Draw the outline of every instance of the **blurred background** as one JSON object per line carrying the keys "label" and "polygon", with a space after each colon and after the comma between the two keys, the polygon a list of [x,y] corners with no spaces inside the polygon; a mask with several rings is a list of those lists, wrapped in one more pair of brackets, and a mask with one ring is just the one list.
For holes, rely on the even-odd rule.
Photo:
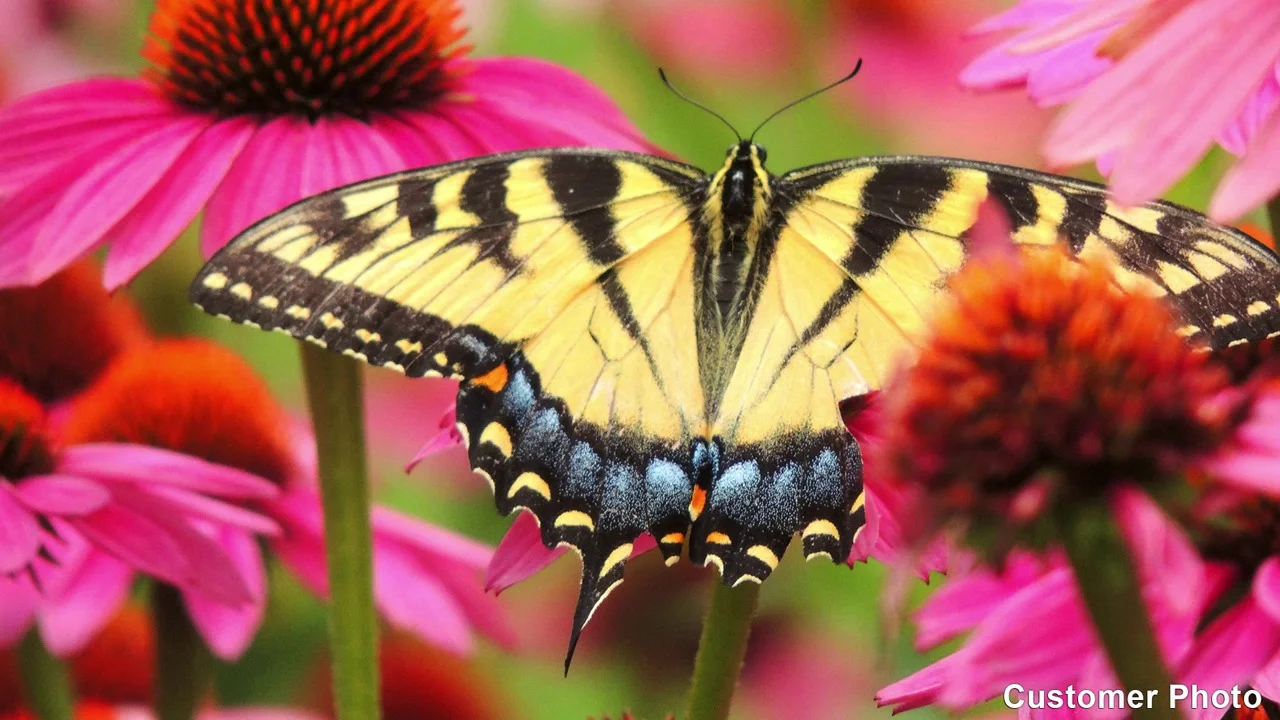
{"label": "blurred background", "polygon": [[[864,67],[856,79],[777,118],[759,136],[775,173],[839,157],[891,153],[942,154],[1039,167],[1036,149],[1051,113],[1033,107],[1021,92],[979,95],[960,90],[955,77],[992,40],[966,41],[961,35],[978,20],[1010,4],[993,0],[466,0],[463,13],[477,55],[525,54],[561,63],[587,76],[607,92],[654,143],[702,168],[716,168],[733,137],[717,120],[674,97],[656,77],[660,65],[683,91],[723,114],[745,134],[780,105],[845,74],[862,57]],[[638,718],[657,718],[681,709],[712,571],[683,564],[668,570],[652,552],[627,566],[627,582],[614,592],[588,628],[568,679],[560,673],[580,570],[572,555],[501,596],[521,640],[513,653],[483,644],[471,658],[456,658],[393,636],[387,646],[388,718],[615,718],[628,709]],[[871,701],[875,689],[925,664],[879,601],[886,573],[878,566],[847,568],[805,563],[791,552],[765,587],[734,717],[767,719],[887,717]],[[497,516],[486,484],[470,474],[461,448],[435,455],[407,475],[402,468],[420,445],[434,435],[454,389],[448,381],[407,379],[373,368],[366,373],[370,434],[378,500],[495,545],[512,520]],[[4,0],[0,28],[0,97],[6,100],[61,81],[98,73],[136,73],[153,0]],[[324,707],[324,615],[320,604],[277,571],[265,628],[243,660],[219,669],[218,694],[222,705],[258,704]],[[291,340],[213,320],[179,301],[201,259],[190,233],[127,289],[160,333],[210,336],[251,360],[285,402],[303,412],[296,348]],[[104,656],[80,662],[90,672],[147,675],[146,622],[122,617]],[[1172,197],[1201,209],[1217,162],[1213,156]],[[13,693],[0,682],[0,699]]]}

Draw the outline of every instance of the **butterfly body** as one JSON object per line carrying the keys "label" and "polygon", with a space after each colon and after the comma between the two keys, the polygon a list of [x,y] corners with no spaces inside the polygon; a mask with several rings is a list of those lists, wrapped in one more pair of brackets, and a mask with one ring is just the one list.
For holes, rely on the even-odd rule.
{"label": "butterfly body", "polygon": [[457,420],[474,470],[491,482],[499,511],[531,510],[548,547],[569,544],[584,560],[572,644],[600,601],[618,583],[637,536],[649,532],[670,563],[682,556],[719,569],[726,584],[764,581],[798,532],[804,556],[845,562],[864,519],[861,451],[842,423],[839,402],[879,388],[910,356],[951,276],[969,259],[968,233],[988,198],[1008,214],[1013,242],[1029,251],[1051,247],[1112,264],[1118,287],[1168,298],[1186,323],[1178,332],[1198,346],[1217,349],[1280,334],[1280,260],[1246,236],[1172,204],[1117,207],[1098,185],[1016,168],[943,158],[900,156],[836,161],[775,176],[766,171],[764,149],[743,141],[713,174],[655,156],[590,149],[539,150],[485,157],[370,180],[304,200],[247,230],[210,260],[192,286],[192,300],[214,314],[301,338],[410,376],[439,375],[460,379]]}

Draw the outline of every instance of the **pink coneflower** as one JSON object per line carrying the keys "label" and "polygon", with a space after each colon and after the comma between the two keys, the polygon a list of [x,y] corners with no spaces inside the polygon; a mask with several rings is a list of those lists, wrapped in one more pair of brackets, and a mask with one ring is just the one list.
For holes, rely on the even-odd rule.
{"label": "pink coneflower", "polygon": [[[327,595],[321,506],[314,479],[314,445],[308,433],[289,431],[290,423],[263,384],[246,364],[232,353],[204,341],[159,341],[121,356],[71,410],[64,433],[74,439],[107,439],[146,443],[196,456],[266,478],[281,489],[279,496],[246,502],[237,512],[259,512],[272,518],[283,531],[269,539],[268,547],[313,593]],[[389,622],[452,652],[463,653],[472,649],[474,629],[507,644],[513,638],[494,600],[483,593],[478,574],[489,562],[491,550],[483,545],[384,508],[374,508],[375,592],[378,607]],[[184,592],[188,612],[212,650],[223,658],[237,658],[252,640],[261,621],[266,601],[266,578],[261,548],[250,534],[225,527],[209,534],[250,581],[251,603],[234,605],[203,593]],[[86,579],[56,598],[53,610],[82,603],[107,587],[127,587],[132,573],[125,566],[96,567],[92,581]],[[69,652],[109,616],[114,607],[100,601],[85,612],[60,614],[78,627],[64,630],[65,643],[49,643],[54,651]]]}
{"label": "pink coneflower", "polygon": [[43,407],[17,384],[0,378],[0,586],[0,645],[14,642],[34,618],[42,589],[56,595],[66,586],[66,567],[94,554],[130,572],[140,571],[235,608],[251,602],[250,579],[244,576],[220,546],[200,531],[204,528],[232,529],[250,538],[279,531],[272,520],[229,503],[269,500],[278,490],[268,482],[244,472],[171,451],[124,443],[61,443],[49,432]]}
{"label": "pink coneflower", "polygon": [[[959,710],[1000,696],[1011,682],[1038,689],[1109,689],[1119,687],[1081,600],[1071,569],[1057,553],[1042,557],[1016,550],[1009,555],[1001,572],[981,566],[947,582],[915,615],[917,648],[927,650],[960,636],[966,636],[961,648],[910,676],[881,689],[875,696],[880,706],[891,705],[898,712],[936,703]],[[1145,599],[1165,661],[1173,663],[1187,656],[1199,617],[1221,589],[1214,572],[1206,568],[1186,536],[1139,492],[1124,492],[1115,499],[1115,509],[1136,564]]]}
{"label": "pink coneflower", "polygon": [[1054,538],[1049,524],[1056,508],[1105,501],[1116,487],[1159,482],[1189,467],[1216,459],[1243,419],[1243,402],[1230,391],[1226,372],[1203,353],[1194,352],[1174,331],[1173,315],[1160,299],[1118,291],[1106,265],[1076,263],[1054,250],[1025,257],[1001,256],[975,263],[952,279],[955,302],[935,316],[932,332],[913,367],[887,393],[886,439],[876,460],[879,471],[906,495],[920,488],[913,529],[922,537],[947,524],[962,523],[961,531],[995,555],[1018,544]]}
{"label": "pink coneflower", "polygon": [[62,86],[19,101],[0,114],[0,266],[0,285],[35,284],[96,247],[108,246],[103,282],[111,288],[125,283],[158,255],[203,208],[202,248],[209,255],[250,223],[304,196],[369,177],[485,153],[548,145],[594,145],[627,149],[645,148],[638,134],[606,97],[579,77],[558,66],[523,58],[467,59],[450,0],[283,0],[266,5],[248,0],[161,0],[153,15],[145,55],[151,66],[142,78],[103,78]]}
{"label": "pink coneflower", "polygon": [[977,26],[977,33],[1016,30],[1016,34],[973,62],[961,75],[962,84],[979,89],[1025,86],[1032,99],[1044,105],[1073,104],[1059,119],[1044,146],[1045,157],[1054,165],[1069,165],[1098,157],[1110,172],[1110,186],[1120,202],[1134,205],[1163,193],[1200,160],[1215,142],[1241,158],[1224,177],[1209,207],[1211,217],[1231,221],[1266,200],[1280,188],[1280,118],[1274,111],[1280,101],[1280,5],[1270,0],[1126,0],[1070,0],[1066,2],[1024,0],[1018,6]]}
{"label": "pink coneflower", "polygon": [[[1120,553],[1130,555],[1160,656],[1184,673],[1204,614],[1222,595],[1225,573],[1201,560],[1194,547],[1145,494],[1176,498],[1180,479],[1191,473],[1218,490],[1259,487],[1267,470],[1274,479],[1280,458],[1276,431],[1277,400],[1251,386],[1236,389],[1207,353],[1195,352],[1175,334],[1172,314],[1159,299],[1119,292],[1107,266],[1074,263],[1055,250],[1027,257],[991,253],[953,278],[954,302],[939,312],[916,365],[886,390],[888,435],[877,458],[879,474],[911,500],[918,543],[942,527],[956,532],[981,555],[1002,561],[1003,572],[980,568],[949,584],[917,617],[919,643],[927,648],[969,632],[959,651],[880,692],[877,699],[900,710],[933,703],[962,708],[998,696],[1010,682],[1033,688],[1111,689],[1118,686],[1077,580],[1083,573],[1072,548],[1072,523],[1115,521],[1124,540]],[[1249,666],[1257,655],[1241,652],[1238,666]],[[1114,574],[1129,572],[1118,562]]]}

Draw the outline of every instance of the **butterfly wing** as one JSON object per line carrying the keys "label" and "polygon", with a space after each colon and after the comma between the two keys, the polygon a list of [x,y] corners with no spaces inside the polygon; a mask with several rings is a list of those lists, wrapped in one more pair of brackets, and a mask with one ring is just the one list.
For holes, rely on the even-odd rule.
{"label": "butterfly wing", "polygon": [[897,367],[909,362],[950,277],[971,257],[967,236],[988,197],[1008,211],[1014,242],[1026,248],[1062,245],[1076,257],[1106,259],[1114,263],[1116,283],[1126,290],[1167,297],[1186,323],[1178,331],[1190,341],[1215,350],[1280,334],[1280,263],[1274,253],[1242,233],[1218,225],[1189,210],[1161,202],[1123,209],[1109,200],[1102,186],[1022,169],[940,158],[890,157],[837,162],[792,172],[775,180],[778,239],[751,324],[712,423],[712,434],[724,439],[723,469],[691,534],[691,558],[722,566],[726,583],[762,579],[799,529],[806,557],[825,555],[843,561],[863,520],[860,457],[837,413],[837,401],[882,387]]}
{"label": "butterfly wing", "polygon": [[207,311],[250,325],[279,331],[411,376],[438,375],[460,378],[457,414],[474,469],[491,481],[501,511],[529,508],[538,518],[546,545],[569,544],[583,556],[585,569],[573,640],[606,593],[619,582],[634,538],[645,530],[665,539],[663,552],[680,551],[691,492],[689,449],[692,434],[705,426],[693,326],[692,232],[690,199],[703,175],[693,168],[649,156],[589,150],[552,150],[494,156],[374,179],[305,200],[249,229],[211,259],[192,284],[191,299]]}

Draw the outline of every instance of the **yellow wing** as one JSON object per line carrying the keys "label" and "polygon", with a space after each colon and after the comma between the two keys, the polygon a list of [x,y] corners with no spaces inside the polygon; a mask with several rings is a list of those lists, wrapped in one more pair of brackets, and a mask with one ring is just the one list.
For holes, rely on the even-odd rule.
{"label": "yellow wing", "polygon": [[778,238],[741,350],[711,422],[711,436],[724,440],[723,472],[711,488],[706,513],[694,524],[691,557],[723,566],[727,581],[756,580],[771,569],[796,530],[801,531],[805,555],[843,558],[863,520],[860,459],[838,413],[838,401],[882,387],[896,369],[910,361],[948,279],[970,256],[966,237],[983,202],[990,197],[1009,213],[1015,242],[1028,249],[1063,244],[1074,256],[1112,261],[1117,284],[1126,290],[1168,297],[1186,323],[1179,333],[1214,350],[1280,334],[1280,264],[1273,253],[1242,233],[1215,224],[1194,212],[1161,202],[1125,209],[1108,200],[1101,186],[1021,169],[938,158],[890,157],[838,162],[789,173],[775,180]]}
{"label": "yellow wing", "polygon": [[527,507],[536,514],[548,547],[567,542],[584,556],[584,575],[573,640],[597,604],[618,581],[636,535],[651,531],[669,556],[681,549],[691,494],[690,441],[706,425],[693,327],[693,230],[689,218],[700,171],[650,156],[589,150],[552,150],[494,156],[372,180],[307,199],[248,230],[210,260],[192,285],[192,300],[207,311],[255,326],[276,330],[412,376],[438,374],[463,379],[458,398],[459,429],[467,437],[472,466],[492,482],[498,506],[504,513]]}

